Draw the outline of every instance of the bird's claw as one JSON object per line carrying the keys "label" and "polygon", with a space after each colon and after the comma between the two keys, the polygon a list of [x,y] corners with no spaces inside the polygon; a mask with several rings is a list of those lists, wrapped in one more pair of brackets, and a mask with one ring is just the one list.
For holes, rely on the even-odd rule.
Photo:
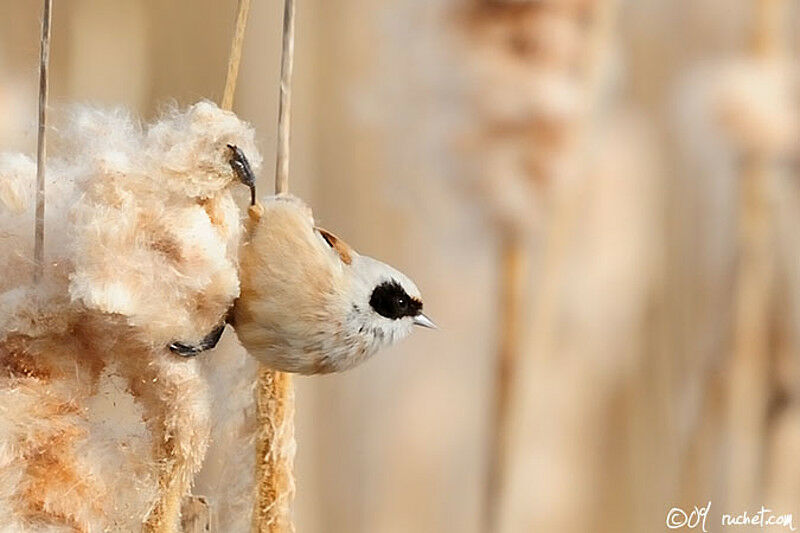
{"label": "bird's claw", "polygon": [[192,346],[184,344],[179,342],[176,342],[169,345],[169,350],[178,355],[182,357],[189,358],[195,356],[203,351],[199,346]]}
{"label": "bird's claw", "polygon": [[204,337],[198,345],[191,345],[180,342],[174,342],[168,346],[169,350],[178,355],[186,358],[193,357],[204,351],[214,348],[218,343],[221,337],[225,327],[225,323],[223,323],[217,327]]}
{"label": "bird's claw", "polygon": [[255,181],[256,179],[249,162],[241,149],[234,145],[228,143],[227,147],[231,150],[231,156],[229,163],[238,179],[250,188],[251,194],[251,205],[255,205],[256,199]]}

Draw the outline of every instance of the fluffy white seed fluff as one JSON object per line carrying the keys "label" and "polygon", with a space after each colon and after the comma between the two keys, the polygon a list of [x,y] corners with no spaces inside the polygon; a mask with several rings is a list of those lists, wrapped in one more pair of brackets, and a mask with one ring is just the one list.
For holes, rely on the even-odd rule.
{"label": "fluffy white seed fluff", "polygon": [[[220,320],[239,293],[236,258],[241,234],[240,212],[230,192],[235,179],[228,162],[227,143],[239,146],[257,169],[261,162],[251,127],[211,103],[202,102],[182,111],[171,111],[151,126],[143,126],[122,110],[104,111],[83,107],[72,110],[53,130],[47,172],[46,261],[44,283],[31,286],[35,165],[29,157],[18,154],[0,155],[0,394],[0,531],[133,531],[172,520],[205,455],[211,430],[210,380],[236,383],[253,378],[243,350],[232,343],[222,358],[243,375],[227,379],[226,369],[177,357],[165,348],[172,341],[196,342],[209,332]],[[251,398],[249,389],[214,399],[214,417],[240,420],[242,427],[225,429],[249,432],[243,398]],[[245,490],[238,481],[215,485],[235,492]],[[249,496],[229,492],[218,497],[240,502]],[[220,509],[220,523],[232,523],[227,514],[239,508]],[[231,468],[220,474],[236,477],[239,473]],[[214,504],[217,495],[206,494]]]}

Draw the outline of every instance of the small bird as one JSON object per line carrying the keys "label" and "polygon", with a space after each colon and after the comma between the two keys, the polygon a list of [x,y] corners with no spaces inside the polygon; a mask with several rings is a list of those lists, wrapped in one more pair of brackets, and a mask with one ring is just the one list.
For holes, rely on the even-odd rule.
{"label": "small bird", "polygon": [[[380,350],[408,336],[414,326],[436,328],[435,324],[424,314],[420,291],[408,277],[390,266],[358,253],[335,235],[315,225],[311,210],[299,199],[287,193],[265,198],[263,205],[252,201],[249,211],[248,237],[240,253],[240,294],[228,316],[243,346],[260,361],[276,370],[306,374],[339,372],[356,366]],[[231,165],[241,181],[250,186],[253,200],[254,180],[245,156],[238,148],[231,146]],[[193,355],[216,344],[221,333],[220,329],[211,332],[198,348],[175,343],[170,348],[182,355]]]}

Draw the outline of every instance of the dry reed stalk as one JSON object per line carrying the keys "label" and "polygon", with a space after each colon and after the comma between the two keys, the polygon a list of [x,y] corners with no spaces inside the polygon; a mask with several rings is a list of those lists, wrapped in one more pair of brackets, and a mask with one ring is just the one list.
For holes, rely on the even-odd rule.
{"label": "dry reed stalk", "polygon": [[[294,490],[293,464],[295,451],[294,428],[294,395],[291,375],[263,367],[259,370],[257,388],[257,421],[259,429],[256,440],[256,500],[253,512],[253,533],[290,533],[294,531],[291,513]],[[295,0],[286,0],[284,10],[279,113],[275,187],[275,194],[288,193],[291,120],[291,89],[294,52]]]}
{"label": "dry reed stalk", "polygon": [[506,477],[507,454],[509,446],[509,422],[512,382],[520,355],[527,282],[530,270],[526,239],[514,230],[507,230],[503,236],[500,253],[500,312],[499,317],[500,331],[496,365],[496,378],[494,394],[494,407],[490,429],[492,438],[489,445],[489,466],[485,496],[484,531],[492,531],[497,523],[503,484]]}
{"label": "dry reed stalk", "polygon": [[37,162],[36,201],[34,251],[34,281],[37,282],[42,278],[44,266],[44,227],[45,205],[45,177],[46,155],[46,126],[49,79],[49,64],[52,12],[52,0],[44,0],[42,19],[39,83],[38,118]]}
{"label": "dry reed stalk", "polygon": [[294,415],[294,396],[292,378],[290,374],[274,371],[262,366],[258,374],[257,407],[257,425],[256,450],[257,456],[256,469],[257,497],[253,515],[253,531],[259,533],[285,533],[294,531],[291,514],[291,506],[294,494],[293,462],[295,450],[293,415]]}
{"label": "dry reed stalk", "polygon": [[[770,155],[751,150],[744,159],[740,184],[739,241],[739,272],[737,281],[734,350],[730,375],[727,422],[730,441],[729,486],[729,505],[745,506],[757,504],[763,480],[763,467],[770,366],[769,340],[771,295],[774,273],[771,245],[772,229],[768,189],[774,173],[774,161]],[[751,53],[760,60],[768,62],[780,58],[783,40],[780,29],[783,0],[756,0]]]}
{"label": "dry reed stalk", "polygon": [[[178,524],[184,499],[184,488],[182,484],[175,481],[179,473],[179,468],[173,467],[160,474],[159,485],[159,498],[143,526],[143,531],[147,533],[179,533]],[[169,450],[165,455],[170,456],[176,453],[175,450]]]}
{"label": "dry reed stalk", "polygon": [[236,25],[229,55],[228,67],[223,95],[220,105],[221,109],[232,110],[237,81],[245,32],[250,6],[250,0],[239,0],[238,4]]}
{"label": "dry reed stalk", "polygon": [[293,68],[295,29],[295,0],[286,0],[284,11],[280,90],[278,128],[275,193],[279,194],[288,192],[291,121],[291,88]]}
{"label": "dry reed stalk", "polygon": [[752,155],[746,159],[740,184],[739,277],[737,282],[734,349],[728,405],[728,417],[730,444],[730,480],[729,491],[730,505],[754,505],[757,501],[761,480],[769,374],[769,342],[771,291],[773,278],[770,246],[771,224],[766,189],[771,173],[768,158]]}

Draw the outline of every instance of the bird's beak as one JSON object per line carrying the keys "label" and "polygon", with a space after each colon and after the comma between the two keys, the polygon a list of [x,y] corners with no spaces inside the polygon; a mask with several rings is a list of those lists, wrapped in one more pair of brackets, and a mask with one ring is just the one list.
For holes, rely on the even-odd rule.
{"label": "bird's beak", "polygon": [[427,328],[435,329],[439,329],[438,328],[435,323],[424,314],[421,313],[413,317],[413,324]]}

